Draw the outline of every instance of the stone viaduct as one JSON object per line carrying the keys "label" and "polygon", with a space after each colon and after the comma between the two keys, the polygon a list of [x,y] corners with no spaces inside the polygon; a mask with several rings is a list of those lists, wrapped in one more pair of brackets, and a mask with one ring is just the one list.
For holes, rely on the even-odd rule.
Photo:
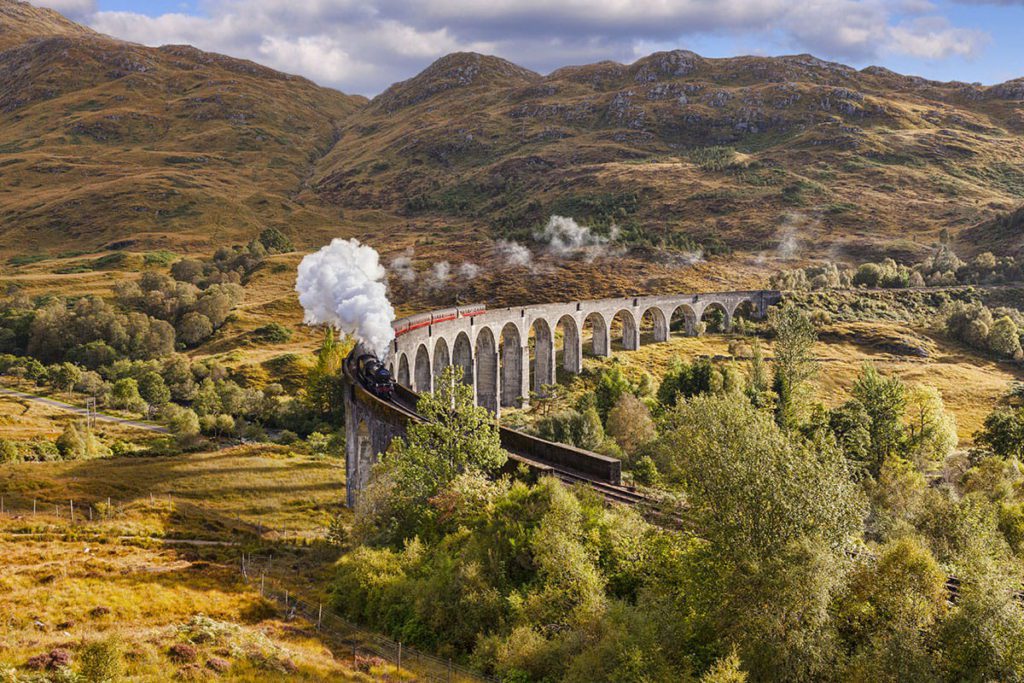
{"label": "stone viaduct", "polygon": [[[365,389],[355,378],[354,354],[345,361],[346,449],[347,497],[350,508],[367,481],[372,465],[395,437],[404,435],[407,424],[420,418],[414,413],[417,393],[432,391],[434,381],[449,364],[463,368],[463,381],[475,387],[476,402],[498,415],[500,408],[526,404],[531,392],[556,382],[556,364],[560,350],[563,369],[571,373],[581,373],[584,341],[589,337],[592,354],[609,357],[615,343],[625,350],[636,350],[643,340],[654,342],[666,341],[674,327],[691,336],[698,331],[698,324],[713,310],[724,330],[728,330],[737,314],[759,319],[782,298],[779,291],[760,290],[722,293],[618,298],[495,309],[478,306],[460,307],[416,315],[394,321],[396,336],[389,353],[390,367],[399,384],[394,401],[384,401]],[[502,446],[521,462],[573,474],[592,482],[616,486],[620,484],[621,464],[616,459],[569,446],[550,442],[501,426]]]}
{"label": "stone viaduct", "polygon": [[[477,403],[497,414],[501,408],[527,404],[531,389],[536,392],[556,381],[557,338],[561,336],[562,367],[569,373],[580,373],[585,337],[588,331],[593,355],[611,356],[613,342],[620,342],[623,350],[637,350],[643,336],[656,343],[668,340],[671,326],[678,326],[688,335],[695,334],[699,322],[714,310],[726,332],[739,312],[751,318],[760,318],[782,297],[778,291],[759,290],[718,293],[617,298],[483,310],[468,314],[461,308],[435,313],[433,317],[442,321],[424,324],[432,314],[423,314],[394,322],[399,334],[393,342],[390,354],[391,371],[400,384],[418,393],[432,391],[434,379],[449,365],[461,366],[465,383],[475,386]],[[456,312],[454,317],[436,314]],[[401,333],[407,325],[415,328]]]}

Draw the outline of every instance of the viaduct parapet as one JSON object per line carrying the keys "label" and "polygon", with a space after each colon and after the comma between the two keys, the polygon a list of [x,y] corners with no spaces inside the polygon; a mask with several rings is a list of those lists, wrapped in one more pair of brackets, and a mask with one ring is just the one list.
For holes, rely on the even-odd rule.
{"label": "viaduct parapet", "polygon": [[[690,336],[698,332],[700,323],[714,310],[724,330],[729,329],[737,315],[761,319],[782,297],[778,290],[749,291],[603,299],[496,309],[474,306],[445,309],[395,320],[396,337],[389,352],[390,367],[399,384],[395,401],[383,401],[356,382],[351,355],[344,365],[345,376],[347,501],[350,508],[366,484],[373,464],[394,438],[405,434],[407,424],[417,419],[414,409],[417,392],[432,391],[435,379],[451,364],[463,368],[463,381],[475,387],[476,401],[496,414],[504,407],[524,404],[532,391],[554,383],[559,351],[563,368],[570,373],[581,373],[584,341],[589,335],[590,350],[597,356],[609,356],[616,341],[625,350],[636,350],[643,340],[655,343],[668,340],[673,329]],[[502,427],[502,445],[520,461],[577,474],[591,481],[619,485],[621,466],[617,459],[551,442]]]}

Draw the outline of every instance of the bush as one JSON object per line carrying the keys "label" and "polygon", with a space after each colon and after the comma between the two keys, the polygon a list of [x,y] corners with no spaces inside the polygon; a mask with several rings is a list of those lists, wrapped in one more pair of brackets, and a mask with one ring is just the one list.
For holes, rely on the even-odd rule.
{"label": "bush", "polygon": [[275,227],[268,227],[260,233],[258,240],[269,253],[282,253],[294,251],[295,248],[291,240]]}
{"label": "bush", "polygon": [[123,656],[121,643],[113,637],[108,639],[92,642],[85,646],[79,655],[80,665],[80,674],[87,683],[107,683],[119,680],[124,675]]}
{"label": "bush", "polygon": [[0,439],[0,463],[17,462],[21,461],[22,457],[17,445],[15,442],[7,439]]}
{"label": "bush", "polygon": [[292,334],[292,330],[278,323],[270,323],[253,331],[254,336],[261,341],[268,343],[285,343],[291,340]]}
{"label": "bush", "polygon": [[72,460],[79,459],[85,456],[87,451],[87,445],[86,440],[80,432],[74,422],[69,422],[65,427],[62,433],[56,440],[56,446],[62,458],[66,460]]}
{"label": "bush", "polygon": [[168,656],[173,662],[181,664],[193,662],[197,659],[197,650],[194,646],[187,643],[178,643],[171,646],[168,650]]}

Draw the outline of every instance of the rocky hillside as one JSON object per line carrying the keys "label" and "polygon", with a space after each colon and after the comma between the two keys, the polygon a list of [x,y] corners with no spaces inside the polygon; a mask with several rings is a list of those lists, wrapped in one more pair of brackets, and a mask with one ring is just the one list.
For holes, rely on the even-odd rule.
{"label": "rocky hillside", "polygon": [[898,254],[919,251],[944,227],[954,232],[1012,209],[1024,199],[1024,78],[993,87],[928,81],[872,67],[860,71],[806,55],[772,58],[707,59],[688,51],[657,53],[627,66],[610,62],[560,69],[545,77],[491,56],[450,54],[410,80],[392,86],[349,120],[336,150],[319,161],[317,191],[324,200],[344,207],[385,209],[412,218],[436,215],[488,226],[494,236],[523,237],[554,212],[601,225],[616,223],[632,246],[724,247],[760,251],[798,243],[817,253],[844,253],[852,258],[895,247]]}
{"label": "rocky hillside", "polygon": [[53,12],[11,0],[0,0],[0,250],[41,252],[93,248],[115,242],[136,240],[151,245],[211,244],[250,236],[269,224],[293,232],[331,225],[337,218],[300,195],[317,159],[331,148],[346,117],[365,104],[365,98],[349,96],[249,62],[179,46],[150,48],[108,38],[71,23]]}
{"label": "rocky hillside", "polygon": [[[337,235],[358,235],[391,256],[415,248],[414,266],[422,273],[442,261],[498,264],[493,239],[515,239],[545,261],[549,297],[692,287],[693,255],[738,252],[745,256],[699,266],[702,287],[758,283],[777,257],[875,258],[882,253],[914,259],[945,229],[959,239],[962,252],[1020,248],[1019,222],[1009,215],[1024,202],[1024,78],[991,87],[929,81],[874,67],[860,70],[806,56],[707,59],[688,51],[660,52],[627,65],[610,62],[563,68],[544,76],[498,58],[474,54],[451,54],[367,102],[249,62],[180,46],[150,48],[104,37],[48,11],[14,0],[0,0],[0,254],[57,254],[107,248],[205,249],[250,238],[265,226],[277,226],[306,248]],[[592,258],[556,259],[533,242],[532,235],[554,213],[615,234],[616,273]],[[450,298],[494,298],[495,283],[514,279],[491,267],[459,293],[436,287]],[[404,298],[427,295],[417,283]],[[535,289],[513,295],[539,296]]]}

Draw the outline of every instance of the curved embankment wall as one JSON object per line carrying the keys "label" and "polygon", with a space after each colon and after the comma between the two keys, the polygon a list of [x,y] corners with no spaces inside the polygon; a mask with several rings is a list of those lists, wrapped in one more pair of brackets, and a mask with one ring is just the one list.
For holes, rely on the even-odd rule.
{"label": "curved embankment wall", "polygon": [[[388,355],[391,369],[399,384],[395,403],[381,400],[359,385],[350,361],[345,363],[346,403],[347,498],[350,506],[368,479],[370,467],[394,437],[404,434],[407,423],[414,418],[415,392],[432,391],[435,378],[450,364],[463,368],[463,380],[474,387],[476,402],[498,415],[502,407],[527,404],[529,394],[555,382],[558,338],[562,340],[562,366],[570,373],[581,372],[584,330],[590,328],[594,355],[610,356],[613,330],[619,332],[624,350],[639,349],[644,322],[651,331],[654,342],[667,341],[674,317],[681,320],[687,334],[693,334],[706,312],[717,309],[727,330],[742,306],[750,317],[764,317],[769,307],[780,301],[782,293],[772,290],[748,291],[603,299],[498,309],[471,306],[440,310],[397,320],[394,324],[397,335]],[[614,484],[621,482],[620,461],[592,452],[546,441],[518,431],[501,427],[502,446],[520,460],[573,472],[588,478]]]}

